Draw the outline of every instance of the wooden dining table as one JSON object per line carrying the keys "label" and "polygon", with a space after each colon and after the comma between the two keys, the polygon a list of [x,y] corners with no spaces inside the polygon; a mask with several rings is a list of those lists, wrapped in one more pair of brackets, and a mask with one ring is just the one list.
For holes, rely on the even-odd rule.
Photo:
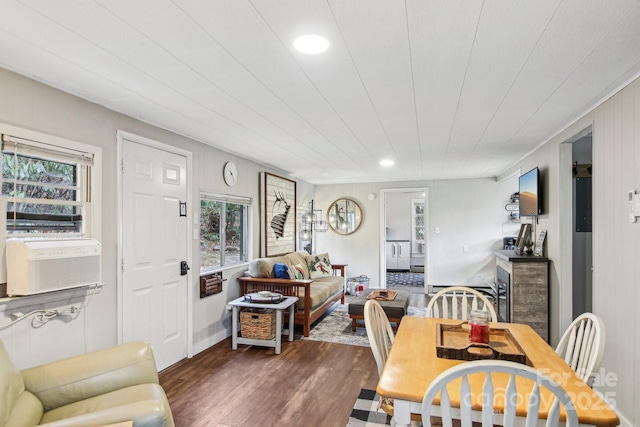
{"label": "wooden dining table", "polygon": [[[422,401],[425,392],[434,379],[445,370],[466,361],[438,357],[436,349],[437,324],[452,325],[461,324],[460,320],[405,316],[402,320],[378,383],[377,392],[381,397],[392,398],[394,402],[394,418],[397,426],[409,426],[411,413],[420,414]],[[528,360],[527,364],[535,368],[553,379],[563,387],[572,400],[581,426],[618,426],[619,418],[610,406],[597,395],[531,327],[523,324],[505,323],[490,323],[491,328],[507,328],[526,355]],[[542,394],[538,425],[544,425],[551,401],[550,397]],[[508,379],[508,375],[493,373],[492,380],[495,388],[505,389]],[[473,419],[481,422],[481,396],[473,396]],[[484,377],[475,373],[470,379],[472,389],[481,390]],[[519,379],[516,383],[518,392],[531,390],[532,383],[525,379]],[[448,387],[452,406],[459,407],[459,392]],[[516,412],[519,418],[526,415],[526,407],[522,398]],[[503,409],[501,401],[497,400],[494,404],[494,413],[500,414]],[[439,416],[439,406],[435,406],[432,415]],[[563,411],[560,419],[564,419]]]}

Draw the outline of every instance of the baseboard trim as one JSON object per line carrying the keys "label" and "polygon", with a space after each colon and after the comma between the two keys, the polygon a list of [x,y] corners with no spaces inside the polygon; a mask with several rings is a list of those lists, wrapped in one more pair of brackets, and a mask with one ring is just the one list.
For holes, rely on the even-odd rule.
{"label": "baseboard trim", "polygon": [[207,339],[194,344],[193,348],[194,356],[202,352],[224,340],[231,335],[230,331],[225,329],[207,338]]}

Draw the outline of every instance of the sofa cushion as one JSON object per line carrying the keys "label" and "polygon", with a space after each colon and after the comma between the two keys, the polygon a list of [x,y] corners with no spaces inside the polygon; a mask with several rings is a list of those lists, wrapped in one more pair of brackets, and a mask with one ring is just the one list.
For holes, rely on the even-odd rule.
{"label": "sofa cushion", "polygon": [[304,279],[304,274],[305,270],[302,264],[297,264],[289,266],[289,271],[290,279],[294,280],[303,279]]}
{"label": "sofa cushion", "polygon": [[276,263],[274,266],[274,273],[276,278],[285,279],[290,279],[289,267],[285,264],[280,263]]}
{"label": "sofa cushion", "polygon": [[0,425],[5,425],[14,405],[25,389],[23,379],[20,372],[15,366],[11,360],[2,342],[0,340]]}
{"label": "sofa cushion", "polygon": [[110,392],[138,384],[159,383],[157,369],[151,347],[142,342],[133,342],[101,350],[72,357],[21,371],[26,389],[35,395],[42,403],[46,411],[96,396],[104,395]]}
{"label": "sofa cushion", "polygon": [[258,258],[251,261],[249,267],[249,273],[252,277],[261,278],[266,278],[275,277],[273,270],[273,268],[276,262],[273,258]]}
{"label": "sofa cushion", "polygon": [[312,279],[323,277],[332,276],[333,272],[329,258],[328,252],[323,254],[306,256],[306,260],[309,270],[309,277]]}
{"label": "sofa cushion", "polygon": [[305,257],[309,255],[306,251],[298,251],[296,252],[292,252],[281,256],[260,258],[252,260],[249,266],[249,273],[252,277],[261,278],[275,278],[274,267],[277,263],[285,264],[291,266],[298,264],[303,265],[304,275],[304,279],[309,279],[309,272],[306,263]]}
{"label": "sofa cushion", "polygon": [[297,266],[301,270],[303,275],[302,279],[310,279],[310,274],[305,257],[309,256],[308,252],[303,250],[301,251],[294,252],[284,255],[284,257],[287,261],[286,263],[290,266]]}
{"label": "sofa cushion", "polygon": [[328,287],[330,292],[330,296],[337,294],[344,289],[344,278],[340,276],[328,276],[323,278],[314,279],[313,284],[321,284]]}
{"label": "sofa cushion", "polygon": [[[311,283],[310,288],[311,312],[313,312],[324,304],[329,299],[333,296],[338,294],[343,288],[343,278],[340,276],[330,276],[316,279]],[[300,289],[298,295],[300,299],[304,299],[304,289]],[[298,304],[298,310],[304,310],[303,304]]]}
{"label": "sofa cushion", "polygon": [[[138,421],[134,424],[149,425],[172,425],[168,420],[165,424],[162,420],[172,418],[170,409],[166,403],[166,395],[159,384],[139,384],[59,407],[46,412],[43,417],[41,423],[52,423],[63,420],[70,425],[97,425],[110,424],[124,419]],[[154,417],[153,422],[150,417]]]}
{"label": "sofa cushion", "polygon": [[44,412],[42,403],[31,393],[29,391],[25,390],[18,398],[14,404],[12,411],[8,415],[8,419],[5,425],[7,427],[31,427],[39,425]]}

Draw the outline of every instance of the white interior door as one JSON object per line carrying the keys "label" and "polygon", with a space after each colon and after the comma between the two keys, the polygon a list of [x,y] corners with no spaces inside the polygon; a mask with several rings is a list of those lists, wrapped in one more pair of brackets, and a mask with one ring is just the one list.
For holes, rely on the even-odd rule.
{"label": "white interior door", "polygon": [[181,262],[187,260],[187,215],[186,211],[187,189],[186,157],[177,154],[123,139],[122,206],[122,330],[123,342],[142,340],[150,343],[153,349],[158,369],[162,370],[187,356],[187,307],[188,275],[181,275]]}

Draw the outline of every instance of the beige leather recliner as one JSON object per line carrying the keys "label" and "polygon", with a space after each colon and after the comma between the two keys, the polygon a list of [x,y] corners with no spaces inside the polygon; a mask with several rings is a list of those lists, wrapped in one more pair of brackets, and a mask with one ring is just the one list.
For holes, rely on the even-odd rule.
{"label": "beige leather recliner", "polygon": [[13,364],[0,340],[0,427],[29,427],[40,425],[51,427],[61,427],[100,426],[125,421],[133,420],[135,427],[163,426],[174,427],[173,417],[164,391],[159,383],[156,365],[151,348],[143,342],[134,342],[78,356],[20,371]]}

